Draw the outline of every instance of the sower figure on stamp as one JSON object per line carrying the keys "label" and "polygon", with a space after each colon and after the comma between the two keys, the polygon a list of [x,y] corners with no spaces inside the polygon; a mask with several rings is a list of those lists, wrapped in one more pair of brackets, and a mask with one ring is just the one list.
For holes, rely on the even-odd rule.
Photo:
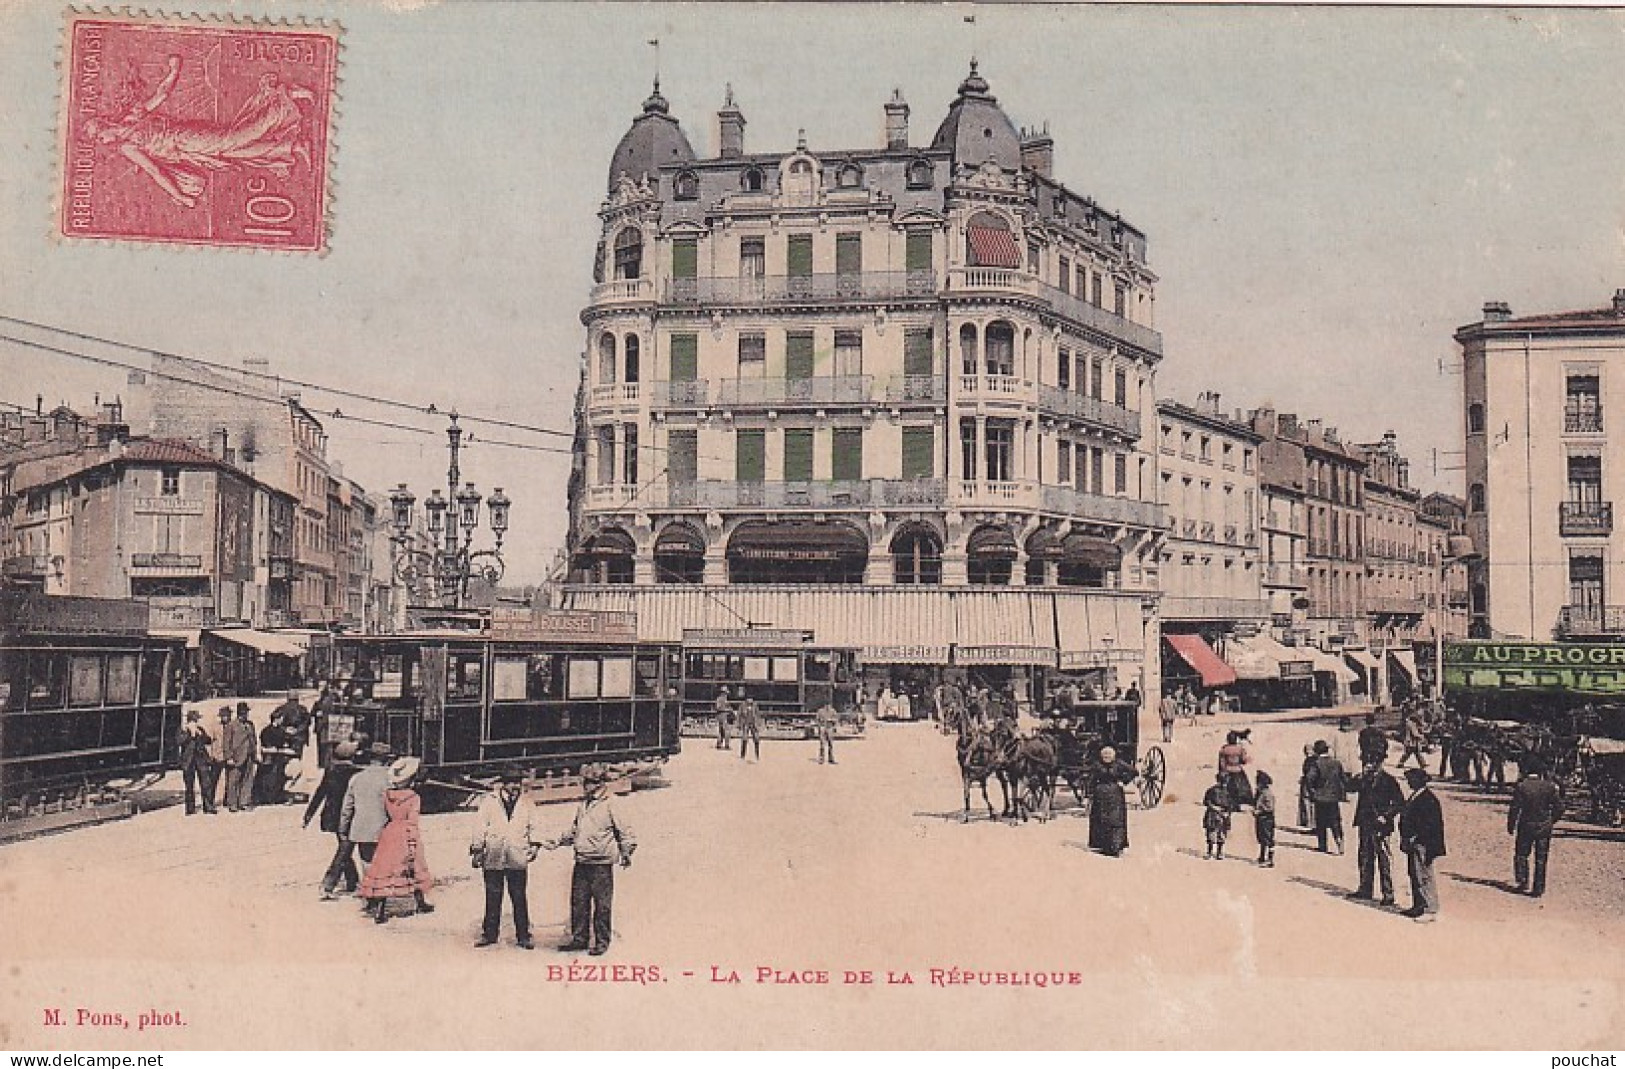
{"label": "sower figure on stamp", "polygon": [[558,949],[567,952],[587,951],[597,956],[607,952],[613,935],[612,918],[615,863],[629,868],[637,843],[631,828],[618,816],[609,792],[607,771],[600,765],[587,765],[582,772],[584,796],[570,828],[562,836],[541,843],[548,850],[573,844],[575,857],[571,887],[571,938]]}
{"label": "sower figure on stamp", "polygon": [[478,807],[470,851],[473,867],[482,870],[485,889],[485,906],[480,937],[475,947],[492,946],[498,939],[504,888],[512,906],[517,946],[527,950],[534,949],[528,909],[528,868],[543,844],[536,834],[534,801],[524,793],[522,772],[509,770],[502,773],[497,790],[482,797]]}
{"label": "sower figure on stamp", "polygon": [[186,722],[179,734],[178,743],[179,762],[183,777],[185,796],[185,813],[190,816],[197,812],[195,789],[201,787],[203,811],[209,815],[216,811],[214,796],[216,770],[210,752],[213,740],[202,722],[201,712],[194,710],[186,713]]}

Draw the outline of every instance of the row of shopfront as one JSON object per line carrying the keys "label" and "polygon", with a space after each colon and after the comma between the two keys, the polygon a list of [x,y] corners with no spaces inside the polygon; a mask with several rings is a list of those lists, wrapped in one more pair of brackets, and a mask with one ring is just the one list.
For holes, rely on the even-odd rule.
{"label": "row of shopfront", "polygon": [[1262,630],[1251,634],[1233,631],[1211,640],[1199,633],[1163,633],[1162,672],[1164,690],[1171,693],[1184,688],[1201,699],[1215,694],[1233,698],[1240,708],[1254,710],[1315,705],[1326,706],[1352,702],[1393,705],[1420,688],[1416,656],[1411,648],[1325,650],[1309,645],[1286,645]]}
{"label": "row of shopfront", "polygon": [[597,585],[563,587],[563,609],[635,612],[640,640],[681,643],[686,632],[726,629],[798,629],[812,631],[815,645],[859,650],[867,698],[873,703],[887,686],[922,699],[944,679],[1013,692],[1020,701],[1030,702],[1059,677],[1076,680],[1106,694],[1136,684],[1144,693],[1155,686],[1156,663],[1147,668],[1145,653],[1153,604],[1136,593],[1092,590],[914,587]]}

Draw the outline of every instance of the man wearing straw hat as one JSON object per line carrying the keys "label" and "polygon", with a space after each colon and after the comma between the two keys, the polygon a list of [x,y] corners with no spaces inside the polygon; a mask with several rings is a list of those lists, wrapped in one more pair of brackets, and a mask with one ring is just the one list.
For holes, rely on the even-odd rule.
{"label": "man wearing straw hat", "polygon": [[526,951],[534,948],[529,920],[527,890],[528,866],[535,859],[542,843],[537,837],[535,822],[535,804],[524,795],[523,772],[508,769],[501,774],[497,789],[480,800],[470,850],[472,865],[483,872],[485,891],[485,909],[481,935],[475,946],[482,947],[494,944],[498,939],[504,886],[512,905],[517,945]]}
{"label": "man wearing straw hat", "polygon": [[637,844],[631,828],[618,817],[609,793],[608,772],[602,764],[589,764],[582,769],[584,796],[570,828],[561,836],[541,843],[547,850],[573,844],[575,855],[571,889],[571,939],[557,949],[566,952],[586,951],[595,956],[606,952],[611,942],[614,869],[617,858],[622,868],[629,867]]}

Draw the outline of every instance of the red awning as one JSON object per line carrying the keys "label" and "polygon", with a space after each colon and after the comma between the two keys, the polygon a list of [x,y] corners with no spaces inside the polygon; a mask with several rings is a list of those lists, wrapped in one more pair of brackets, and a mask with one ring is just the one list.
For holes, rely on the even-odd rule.
{"label": "red awning", "polygon": [[1020,254],[1012,233],[1007,230],[988,227],[972,226],[966,229],[974,264],[971,266],[1001,268],[1018,268],[1020,264]]}
{"label": "red awning", "polygon": [[1185,661],[1200,675],[1203,686],[1216,687],[1234,685],[1238,679],[1234,669],[1222,660],[1198,634],[1164,634],[1164,638]]}

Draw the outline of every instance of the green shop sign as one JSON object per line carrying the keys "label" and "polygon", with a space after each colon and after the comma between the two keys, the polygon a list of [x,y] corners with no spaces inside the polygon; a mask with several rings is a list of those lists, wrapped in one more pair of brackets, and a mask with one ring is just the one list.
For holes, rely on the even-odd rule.
{"label": "green shop sign", "polygon": [[1625,696],[1625,645],[1540,643],[1467,642],[1446,644],[1444,652],[1444,683],[1446,691],[1551,691],[1606,696]]}

